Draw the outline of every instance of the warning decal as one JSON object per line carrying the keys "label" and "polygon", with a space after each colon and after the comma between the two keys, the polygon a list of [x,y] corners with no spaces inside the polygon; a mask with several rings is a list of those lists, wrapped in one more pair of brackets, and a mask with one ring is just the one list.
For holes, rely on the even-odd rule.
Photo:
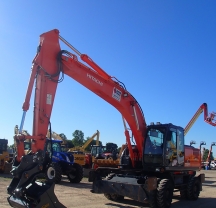
{"label": "warning decal", "polygon": [[121,91],[114,87],[113,90],[113,92],[112,97],[120,102],[122,93]]}
{"label": "warning decal", "polygon": [[47,94],[46,104],[47,104],[51,105],[52,103],[52,95],[51,94]]}

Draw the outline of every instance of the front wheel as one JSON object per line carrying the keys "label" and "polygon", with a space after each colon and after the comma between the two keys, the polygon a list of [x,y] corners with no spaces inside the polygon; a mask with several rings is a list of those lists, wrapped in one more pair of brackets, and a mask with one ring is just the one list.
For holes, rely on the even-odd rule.
{"label": "front wheel", "polygon": [[157,190],[157,204],[159,208],[169,208],[171,205],[173,194],[173,186],[169,179],[163,179],[159,182]]}
{"label": "front wheel", "polygon": [[83,170],[82,166],[81,166],[78,164],[74,163],[73,166],[75,170],[70,172],[68,175],[68,178],[71,183],[78,183],[82,180],[83,176]]}
{"label": "front wheel", "polygon": [[59,184],[62,178],[62,170],[60,165],[58,164],[60,163],[53,162],[48,168],[46,174],[46,179],[49,181],[55,182],[57,184],[58,182]]}

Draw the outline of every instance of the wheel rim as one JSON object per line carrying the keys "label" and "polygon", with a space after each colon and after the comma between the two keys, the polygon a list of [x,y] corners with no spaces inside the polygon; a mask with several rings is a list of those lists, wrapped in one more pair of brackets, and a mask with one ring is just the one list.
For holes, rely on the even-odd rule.
{"label": "wheel rim", "polygon": [[53,167],[49,167],[47,171],[47,175],[48,179],[52,180],[53,179],[55,178],[55,169]]}

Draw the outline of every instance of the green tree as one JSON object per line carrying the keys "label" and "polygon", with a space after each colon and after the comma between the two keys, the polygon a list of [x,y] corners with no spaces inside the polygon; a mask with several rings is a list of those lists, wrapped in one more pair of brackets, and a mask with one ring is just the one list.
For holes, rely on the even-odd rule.
{"label": "green tree", "polygon": [[12,149],[16,146],[13,144],[8,146],[8,147]]}
{"label": "green tree", "polygon": [[66,140],[66,144],[67,148],[73,148],[74,146],[73,142],[71,141],[73,140]]}
{"label": "green tree", "polygon": [[[209,153],[209,151],[210,150],[206,149],[204,151],[202,160],[205,161],[206,161]],[[213,154],[211,151],[210,158],[208,159],[213,160],[214,160]]]}
{"label": "green tree", "polygon": [[84,142],[84,133],[80,130],[75,130],[73,134],[72,135],[73,137],[72,142],[74,146],[82,146]]}
{"label": "green tree", "polygon": [[117,150],[118,148],[117,144],[109,142],[110,143],[106,143],[106,152],[112,152],[113,150]]}

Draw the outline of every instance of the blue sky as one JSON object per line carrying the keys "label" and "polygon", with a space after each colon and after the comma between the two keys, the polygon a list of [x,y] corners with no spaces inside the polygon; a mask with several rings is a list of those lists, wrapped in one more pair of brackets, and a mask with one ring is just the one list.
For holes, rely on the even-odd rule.
{"label": "blue sky", "polygon": [[[146,1],[100,0],[66,1],[0,1],[0,38],[1,76],[0,93],[1,97],[0,120],[0,138],[7,138],[11,145],[13,141],[13,129],[16,124],[20,125],[22,113],[22,107],[30,74],[31,62],[35,55],[39,39],[39,35],[53,29],[59,29],[61,35],[82,53],[87,54],[110,75],[117,78],[126,85],[127,89],[139,102],[143,110],[147,124],[158,121],[165,123],[171,123],[185,127],[200,105],[205,101],[208,105],[209,112],[216,111],[215,85],[216,71],[216,1]],[[59,83],[51,120],[53,130],[58,133],[65,133],[68,139],[72,139],[72,133],[77,129],[83,131],[85,137],[90,136],[98,130],[101,132],[100,139],[103,143],[114,142],[120,147],[125,142],[124,129],[120,113],[112,106],[69,77],[65,77],[64,82]],[[203,139],[207,144],[206,148],[210,147],[211,142],[216,141],[216,129],[204,122],[203,113],[186,136],[186,143],[189,144],[190,140],[196,140],[198,145]],[[33,95],[31,105],[26,118],[24,128],[31,132],[32,126],[32,109]],[[68,49],[66,46],[62,45],[62,49]]]}

